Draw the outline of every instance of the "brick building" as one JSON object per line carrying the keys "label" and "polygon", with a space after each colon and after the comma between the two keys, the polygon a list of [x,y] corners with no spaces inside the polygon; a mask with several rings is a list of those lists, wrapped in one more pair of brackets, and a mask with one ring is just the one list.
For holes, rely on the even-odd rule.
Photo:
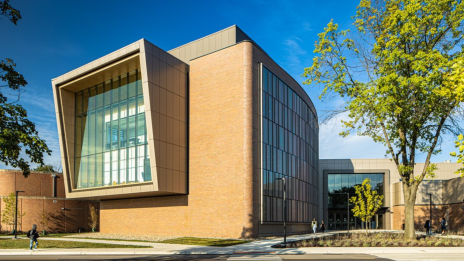
{"label": "brick building", "polygon": [[[347,203],[347,192],[350,196],[354,196],[354,186],[361,183],[366,178],[371,179],[371,186],[384,196],[383,205],[375,215],[369,225],[371,229],[390,229],[401,230],[404,219],[404,200],[401,183],[401,178],[394,162],[388,159],[319,159],[319,184],[320,190],[318,219],[326,222],[329,230],[342,230],[347,229],[348,222]],[[437,229],[439,220],[443,217],[447,219],[451,230],[464,231],[464,219],[462,218],[464,211],[461,207],[464,203],[464,180],[454,173],[462,167],[461,163],[444,162],[435,164],[439,168],[435,171],[436,177],[432,180],[425,179],[418,188],[414,215],[417,229],[422,230],[426,219],[430,219],[430,193],[432,198],[432,224]],[[351,230],[363,228],[364,224],[350,212],[349,222]],[[425,163],[417,163],[415,167],[415,175],[419,175]]]}
{"label": "brick building", "polygon": [[[88,224],[89,210],[89,203],[98,209],[100,204],[96,201],[92,201],[80,199],[66,199],[65,195],[64,180],[63,175],[58,173],[36,172],[33,171],[26,179],[21,171],[13,170],[0,170],[0,196],[1,200],[0,205],[0,211],[5,210],[5,203],[3,199],[16,191],[25,191],[18,194],[18,206],[25,215],[21,217],[18,215],[18,231],[26,231],[32,228],[32,224],[37,224],[40,231],[45,229],[49,232],[77,232],[81,227],[90,232]],[[0,231],[10,233],[15,225],[5,223],[0,217]],[[44,212],[49,221],[48,226],[44,228],[41,222]]]}
{"label": "brick building", "polygon": [[106,234],[116,230],[122,233],[172,235],[179,236],[250,237],[281,233],[283,217],[283,177],[289,189],[287,219],[289,233],[309,232],[309,223],[317,213],[318,126],[316,109],[302,87],[238,27],[233,26],[166,52],[143,39],[52,80],[63,163],[66,197],[70,199],[101,199],[101,231]]}
{"label": "brick building", "polygon": [[[52,80],[61,150],[66,198],[100,200],[101,216],[101,233],[151,234],[181,236],[242,238],[281,234],[285,215],[289,234],[309,232],[312,218],[326,221],[329,229],[361,228],[362,224],[351,215],[348,219],[346,194],[365,178],[370,178],[376,189],[385,196],[384,204],[370,224],[373,229],[390,229],[398,226],[397,218],[401,212],[394,203],[393,195],[394,183],[400,179],[392,161],[384,159],[319,159],[319,129],[316,109],[303,88],[256,43],[237,26],[233,26],[168,51],[164,51],[144,38]],[[439,163],[438,179],[450,179],[459,164]],[[283,215],[283,186],[285,180],[287,191],[287,212]]]}
{"label": "brick building", "polygon": [[[456,231],[464,232],[464,178],[458,177],[446,180],[426,180],[419,186],[418,191],[415,208],[415,225],[418,230],[424,230],[424,225],[426,220],[431,220],[433,227],[438,231],[440,227],[440,222],[443,217],[448,221],[448,229],[453,232]],[[394,214],[393,229],[401,229],[404,222],[404,200],[401,187],[401,183],[394,183],[393,188],[394,195],[393,210]]]}

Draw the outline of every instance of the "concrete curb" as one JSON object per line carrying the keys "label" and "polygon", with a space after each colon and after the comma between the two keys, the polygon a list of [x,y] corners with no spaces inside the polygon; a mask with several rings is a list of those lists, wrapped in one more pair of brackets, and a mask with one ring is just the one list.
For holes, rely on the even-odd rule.
{"label": "concrete curb", "polygon": [[282,255],[322,254],[429,254],[464,254],[464,247],[432,247],[428,248],[418,247],[385,247],[381,248],[363,247],[339,248],[331,247],[283,249],[269,249],[249,250],[245,251],[238,249],[234,250],[230,249],[216,250],[187,250],[173,251],[146,249],[145,250],[137,249],[128,249],[124,250],[120,249],[110,250],[106,249],[84,250],[63,249],[57,250],[40,249],[36,251],[24,250],[0,250],[0,256],[10,256],[15,255],[20,256],[39,255],[37,256],[50,255],[225,255],[242,254],[265,255],[273,254]]}

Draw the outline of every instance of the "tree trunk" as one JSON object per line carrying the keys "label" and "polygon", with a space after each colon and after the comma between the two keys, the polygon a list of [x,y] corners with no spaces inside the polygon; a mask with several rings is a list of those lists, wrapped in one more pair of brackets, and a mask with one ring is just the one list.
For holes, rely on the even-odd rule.
{"label": "tree trunk", "polygon": [[414,217],[414,202],[406,201],[405,202],[405,229],[404,233],[405,239],[413,239],[415,236]]}

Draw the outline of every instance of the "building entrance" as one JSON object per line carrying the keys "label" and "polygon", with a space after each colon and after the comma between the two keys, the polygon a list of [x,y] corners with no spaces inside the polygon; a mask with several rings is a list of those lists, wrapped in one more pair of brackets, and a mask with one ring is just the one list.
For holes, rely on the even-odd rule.
{"label": "building entrance", "polygon": [[[329,212],[328,219],[328,230],[347,230],[348,220],[348,216],[347,212]],[[371,220],[371,221],[367,223],[370,229],[384,229],[384,214],[376,214]],[[350,218],[349,222],[350,230],[365,229],[366,223],[359,218],[353,216],[351,211],[350,214]]]}

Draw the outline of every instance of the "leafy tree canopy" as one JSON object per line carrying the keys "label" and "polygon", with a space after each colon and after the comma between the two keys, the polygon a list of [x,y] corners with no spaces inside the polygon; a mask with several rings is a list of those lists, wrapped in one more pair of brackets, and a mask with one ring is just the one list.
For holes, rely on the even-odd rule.
{"label": "leafy tree canopy", "polygon": [[3,0],[5,1],[0,1],[0,15],[7,17],[10,21],[16,25],[18,20],[22,18],[19,10],[15,9],[9,4],[9,0]]}
{"label": "leafy tree canopy", "polygon": [[[0,161],[15,168],[20,168],[23,172],[24,176],[28,176],[30,172],[30,163],[37,163],[43,166],[43,154],[46,153],[50,155],[50,151],[44,140],[40,139],[34,123],[28,119],[26,110],[20,105],[16,103],[19,99],[20,95],[27,83],[23,76],[15,70],[16,65],[10,57],[0,61]],[[20,12],[9,5],[9,0],[0,1],[0,14],[6,17],[16,25],[17,21],[21,18]],[[2,87],[8,90],[17,92],[18,100],[9,103],[7,96],[2,91]],[[23,158],[20,155],[23,150],[31,162]]]}
{"label": "leafy tree canopy", "polygon": [[34,169],[34,171],[41,171],[52,172],[56,172],[53,165],[51,164],[44,164],[46,165],[39,166]]}
{"label": "leafy tree canopy", "polygon": [[[405,203],[406,238],[412,238],[414,234],[413,211],[418,186],[424,178],[433,178],[436,166],[430,163],[431,156],[440,152],[441,136],[446,133],[457,134],[462,131],[458,123],[458,116],[461,111],[462,93],[457,92],[457,86],[452,76],[456,73],[464,56],[463,35],[464,3],[460,0],[361,0],[354,17],[353,30],[340,30],[337,24],[331,21],[319,36],[314,51],[316,55],[311,66],[305,69],[303,76],[307,77],[305,84],[322,84],[324,88],[320,98],[329,97],[331,93],[341,96],[346,102],[342,111],[349,111],[349,120],[341,121],[346,129],[341,135],[346,136],[352,131],[356,131],[358,135],[368,136],[387,147],[387,153],[395,163],[402,178]],[[415,175],[416,153],[424,153],[426,157],[424,168]]]}

